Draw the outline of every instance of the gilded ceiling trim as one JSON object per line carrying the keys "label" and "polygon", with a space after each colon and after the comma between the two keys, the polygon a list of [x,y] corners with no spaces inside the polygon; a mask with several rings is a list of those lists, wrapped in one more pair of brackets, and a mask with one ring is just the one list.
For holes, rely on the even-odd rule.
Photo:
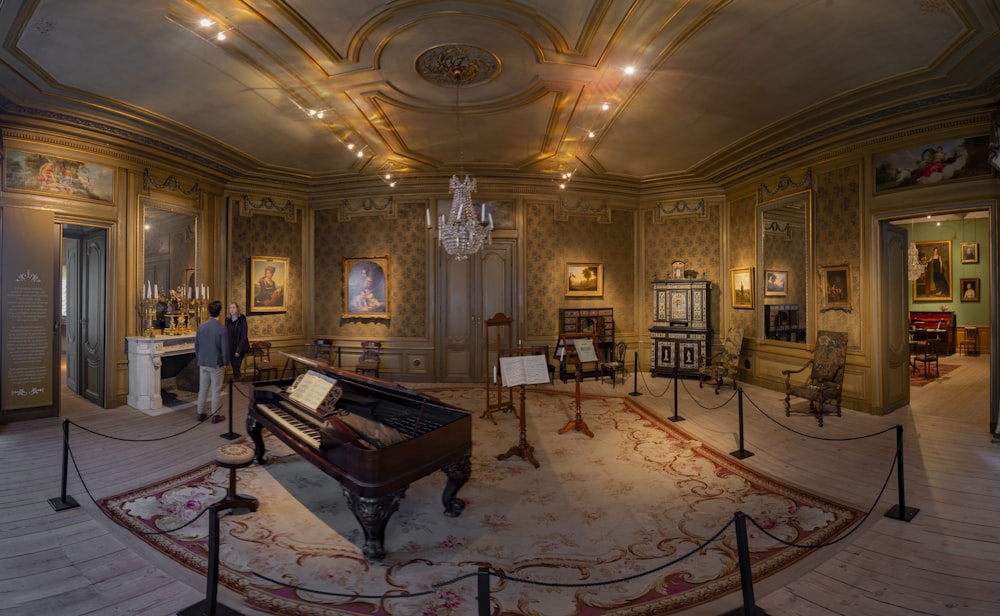
{"label": "gilded ceiling trim", "polygon": [[380,216],[386,219],[397,219],[397,205],[394,199],[390,196],[385,198],[382,202],[378,202],[375,198],[369,197],[365,197],[353,200],[347,199],[343,199],[340,203],[338,209],[338,222],[348,222],[355,218],[374,216]]}
{"label": "gilded ceiling trim", "polygon": [[592,217],[600,224],[611,224],[611,206],[607,201],[603,201],[599,204],[593,204],[588,200],[582,198],[573,203],[571,203],[560,197],[554,208],[554,219],[563,222],[568,221],[569,216]]}
{"label": "gilded ceiling trim", "polygon": [[294,222],[296,219],[296,208],[291,200],[287,200],[283,205],[279,205],[275,200],[270,197],[264,197],[258,202],[253,202],[248,195],[244,195],[240,201],[239,216],[249,217],[255,215],[265,215],[282,217],[289,222]]}
{"label": "gilded ceiling trim", "polygon": [[150,172],[148,168],[143,170],[143,190],[148,191],[151,187],[162,191],[163,189],[179,192],[187,196],[193,196],[195,203],[200,203],[200,190],[199,185],[196,181],[189,189],[184,189],[175,175],[168,176],[162,183],[157,182]]}
{"label": "gilded ceiling trim", "polygon": [[758,202],[762,202],[774,197],[783,192],[791,189],[812,188],[812,168],[807,168],[800,180],[796,183],[789,175],[784,175],[780,177],[777,184],[773,190],[767,187],[766,183],[761,182],[758,191]]}

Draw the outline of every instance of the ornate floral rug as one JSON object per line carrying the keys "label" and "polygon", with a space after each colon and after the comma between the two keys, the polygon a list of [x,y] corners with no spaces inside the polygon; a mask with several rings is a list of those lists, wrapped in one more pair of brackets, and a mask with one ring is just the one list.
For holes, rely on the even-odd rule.
{"label": "ornate floral rug", "polygon": [[[733,528],[698,550],[741,510],[782,540],[809,546],[830,541],[861,517],[861,512],[796,490],[748,469],[727,454],[715,451],[644,410],[633,398],[583,397],[580,411],[594,438],[577,431],[558,433],[575,416],[574,396],[539,389],[527,392],[527,438],[541,467],[536,468],[517,455],[500,461],[495,458],[519,443],[518,419],[513,413],[493,413],[497,424],[479,416],[485,400],[482,388],[427,389],[428,393],[474,412],[472,479],[459,493],[467,505],[460,518],[444,517],[439,499],[446,477],[439,472],[413,483],[387,526],[384,563],[366,562],[361,553],[362,533],[335,481],[271,439],[276,455],[267,464],[239,470],[239,493],[256,496],[262,505],[256,513],[221,516],[220,582],[241,594],[248,606],[265,613],[313,615],[452,615],[476,613],[476,570],[481,565],[503,572],[508,579],[490,578],[494,614],[544,616],[610,614],[647,615],[672,613],[740,590]],[[210,463],[174,478],[100,501],[105,510],[131,528],[144,531],[174,529],[223,496],[229,472]],[[142,537],[146,542],[194,570],[206,571],[207,515],[180,532]],[[781,545],[749,525],[754,577],[757,581],[802,557],[807,550]],[[693,550],[697,553],[666,568],[661,566]],[[294,589],[268,582],[258,574],[299,587]],[[338,592],[385,598],[343,598]],[[462,581],[432,587],[465,576]]]}

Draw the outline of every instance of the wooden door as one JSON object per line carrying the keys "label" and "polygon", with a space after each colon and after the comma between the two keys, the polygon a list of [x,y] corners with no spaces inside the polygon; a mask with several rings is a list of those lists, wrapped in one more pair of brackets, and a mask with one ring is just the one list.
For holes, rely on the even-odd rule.
{"label": "wooden door", "polygon": [[909,384],[910,358],[908,322],[907,236],[904,228],[882,221],[879,226],[880,230],[879,269],[877,282],[880,322],[876,325],[882,332],[874,338],[880,341],[881,403],[876,400],[876,405],[881,406],[883,414],[909,404]]}
{"label": "wooden door", "polygon": [[65,332],[63,352],[66,358],[66,385],[69,390],[77,394],[81,394],[80,375],[81,370],[80,365],[80,315],[81,311],[80,302],[80,239],[72,236],[64,230],[62,241],[62,259],[65,288],[63,311],[65,318]]}
{"label": "wooden door", "polygon": [[437,374],[440,380],[447,382],[486,382],[488,366],[484,364],[485,358],[484,320],[500,312],[514,319],[515,336],[519,329],[514,300],[514,267],[516,240],[495,240],[480,253],[463,261],[449,258],[443,250],[439,250],[438,307],[437,323],[439,358]]}
{"label": "wooden door", "polygon": [[88,229],[81,241],[80,330],[80,394],[98,405],[104,406],[105,376],[106,297],[107,240],[106,229]]}

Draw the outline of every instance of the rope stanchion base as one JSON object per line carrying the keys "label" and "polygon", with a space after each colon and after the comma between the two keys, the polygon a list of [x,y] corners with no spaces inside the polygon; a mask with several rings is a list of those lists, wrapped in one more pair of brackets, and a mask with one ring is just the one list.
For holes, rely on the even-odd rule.
{"label": "rope stanchion base", "polygon": [[886,512],[884,517],[887,517],[903,521],[910,522],[916,516],[919,511],[919,508],[907,507],[901,507],[898,504],[893,506]]}
{"label": "rope stanchion base", "polygon": [[56,512],[61,511],[77,507],[79,507],[79,503],[71,496],[67,496],[63,497],[60,497],[48,499],[49,503]]}
{"label": "rope stanchion base", "polygon": [[[744,607],[740,607],[724,613],[722,616],[747,616],[748,611]],[[758,606],[753,606],[749,612],[754,616],[769,616],[766,611],[765,611]]]}
{"label": "rope stanchion base", "polygon": [[730,455],[738,459],[745,459],[755,455],[754,453],[744,449],[739,449],[730,453]]}
{"label": "rope stanchion base", "polygon": [[214,610],[212,610],[213,606],[206,598],[192,605],[177,612],[177,616],[203,616],[207,614],[212,614],[218,616],[244,616],[242,612],[237,611],[221,603],[214,603]]}
{"label": "rope stanchion base", "polygon": [[220,435],[220,437],[229,440],[235,440],[243,435],[233,432],[233,391],[234,385],[233,380],[229,380],[228,405],[229,410],[228,417],[228,431]]}

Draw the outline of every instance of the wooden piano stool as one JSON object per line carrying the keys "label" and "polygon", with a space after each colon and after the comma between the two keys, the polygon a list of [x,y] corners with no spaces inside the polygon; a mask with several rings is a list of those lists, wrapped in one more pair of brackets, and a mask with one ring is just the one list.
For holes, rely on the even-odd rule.
{"label": "wooden piano stool", "polygon": [[211,505],[218,510],[233,509],[247,509],[251,511],[257,511],[259,504],[258,499],[252,496],[238,494],[236,490],[237,478],[236,473],[237,469],[248,466],[254,461],[255,449],[243,443],[230,443],[220,446],[216,451],[216,461],[219,466],[229,469],[229,484],[226,496],[221,500]]}

